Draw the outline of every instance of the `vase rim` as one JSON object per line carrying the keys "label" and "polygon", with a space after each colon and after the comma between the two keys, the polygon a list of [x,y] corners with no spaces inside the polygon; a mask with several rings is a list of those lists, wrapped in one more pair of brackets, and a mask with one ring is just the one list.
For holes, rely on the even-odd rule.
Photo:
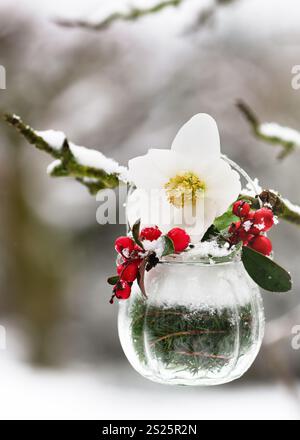
{"label": "vase rim", "polygon": [[233,255],[229,255],[225,257],[210,257],[208,256],[204,257],[200,257],[192,259],[182,259],[182,254],[167,256],[169,257],[164,257],[160,259],[158,264],[175,265],[196,265],[206,267],[211,267],[223,265],[235,264],[239,264],[241,261],[241,257],[240,253]]}

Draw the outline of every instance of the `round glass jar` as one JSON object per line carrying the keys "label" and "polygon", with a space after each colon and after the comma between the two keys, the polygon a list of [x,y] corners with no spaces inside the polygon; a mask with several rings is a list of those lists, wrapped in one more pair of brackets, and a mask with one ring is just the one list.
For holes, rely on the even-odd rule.
{"label": "round glass jar", "polygon": [[133,284],[131,297],[125,301],[120,301],[118,324],[120,340],[124,351],[130,363],[143,376],[153,381],[165,384],[188,385],[217,385],[235,380],[245,373],[254,361],[261,345],[264,331],[264,309],[259,289],[250,278],[239,260],[214,263],[208,260],[184,261],[177,257],[162,262],[145,274],[145,284],[147,299],[143,297],[137,284]]}

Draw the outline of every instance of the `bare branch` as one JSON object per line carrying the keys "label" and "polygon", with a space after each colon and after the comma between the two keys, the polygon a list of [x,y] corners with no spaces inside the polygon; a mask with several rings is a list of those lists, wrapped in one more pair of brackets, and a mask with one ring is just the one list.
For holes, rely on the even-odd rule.
{"label": "bare branch", "polygon": [[[29,143],[41,150],[46,152],[56,159],[48,168],[48,174],[54,177],[72,177],[87,187],[91,194],[96,194],[99,190],[107,188],[114,188],[118,186],[122,180],[122,176],[126,170],[124,167],[120,167],[116,162],[103,156],[99,151],[77,146],[69,142],[65,136],[62,140],[61,146],[57,147],[52,145],[43,137],[42,132],[38,132],[27,125],[18,116],[9,114],[4,114],[3,119],[19,131]],[[81,158],[85,158],[87,154],[93,154],[93,158],[95,159],[95,163],[87,163],[86,158],[83,162]],[[106,164],[115,171],[108,172],[105,168]],[[103,163],[103,169],[97,164]]]}
{"label": "bare branch", "polygon": [[286,157],[296,149],[300,147],[300,133],[295,130],[288,127],[281,126],[275,123],[261,123],[256,115],[249,105],[244,102],[240,100],[236,103],[238,108],[249,124],[251,128],[254,135],[259,139],[270,144],[274,145],[278,145],[282,146],[282,150],[278,156],[279,159],[282,159]]}
{"label": "bare branch", "polygon": [[86,29],[90,30],[101,31],[106,29],[116,22],[119,21],[135,21],[143,17],[148,15],[157,13],[169,7],[177,7],[186,0],[166,0],[159,3],[151,7],[143,9],[131,8],[127,13],[123,13],[117,12],[113,13],[100,22],[94,23],[89,21],[83,20],[56,19],[55,22],[60,25],[66,27],[77,27]]}

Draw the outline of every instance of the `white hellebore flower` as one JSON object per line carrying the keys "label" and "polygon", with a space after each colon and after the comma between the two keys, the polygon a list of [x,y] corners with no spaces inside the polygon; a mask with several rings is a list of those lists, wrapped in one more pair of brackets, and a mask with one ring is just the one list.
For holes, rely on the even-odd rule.
{"label": "white hellebore flower", "polygon": [[162,231],[166,232],[176,226],[185,229],[191,236],[193,242],[200,240],[206,231],[218,216],[222,215],[237,198],[241,190],[239,174],[230,167],[221,157],[219,133],[215,120],[207,114],[202,113],[194,116],[180,129],[174,140],[170,149],[150,149],[146,155],[135,158],[129,161],[129,180],[135,185],[136,189],[128,198],[127,209],[128,220],[131,225],[140,217],[142,225],[158,225]]}

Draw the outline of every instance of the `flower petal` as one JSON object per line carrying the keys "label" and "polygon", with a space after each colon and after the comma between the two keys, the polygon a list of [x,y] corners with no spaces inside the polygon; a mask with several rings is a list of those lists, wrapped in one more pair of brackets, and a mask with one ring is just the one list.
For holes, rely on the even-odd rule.
{"label": "flower petal", "polygon": [[191,156],[195,160],[200,160],[203,162],[208,162],[220,157],[220,141],[218,129],[216,122],[210,115],[203,113],[199,113],[191,118],[178,132],[172,144],[172,150],[182,154]]}
{"label": "flower petal", "polygon": [[130,160],[128,166],[129,166],[128,179],[132,182],[139,188],[149,189],[154,188],[163,188],[165,184],[168,180],[179,172],[188,171],[190,167],[189,165],[189,161],[179,154],[171,150],[157,149],[150,149],[146,155],[137,157]]}
{"label": "flower petal", "polygon": [[237,198],[241,191],[240,175],[228,165],[224,160],[220,159],[211,164],[210,169],[206,169],[204,180],[207,186],[205,196],[207,199],[215,202],[217,208],[216,213],[217,216],[222,215]]}

